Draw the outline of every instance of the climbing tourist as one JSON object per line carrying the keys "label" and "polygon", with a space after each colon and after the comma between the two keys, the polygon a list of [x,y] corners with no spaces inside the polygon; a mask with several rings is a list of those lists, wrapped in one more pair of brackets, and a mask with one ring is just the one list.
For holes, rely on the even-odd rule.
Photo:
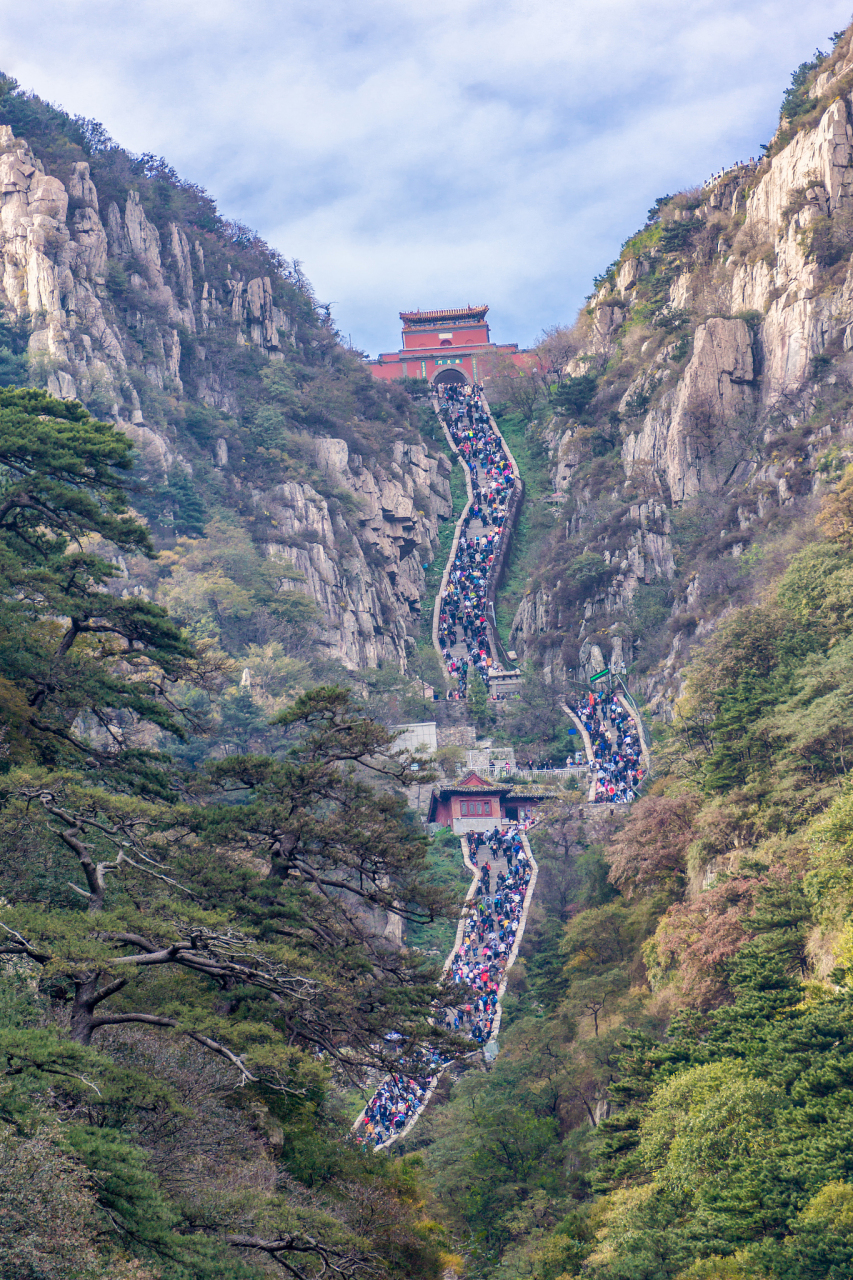
{"label": "climbing tourist", "polygon": [[595,780],[594,803],[626,803],[633,799],[644,774],[641,762],[641,752],[633,721],[615,696],[608,701],[604,696],[588,693],[586,704],[580,701],[570,705],[570,709],[583,724],[592,745],[593,759],[591,763],[592,775]]}
{"label": "climbing tourist", "polygon": [[486,408],[479,388],[464,389],[450,384],[439,389],[441,416],[470,474],[473,499],[462,524],[461,533],[439,612],[439,642],[449,677],[457,681],[459,697],[467,697],[469,673],[472,666],[481,673],[488,689],[490,672],[501,670],[493,652],[486,622],[486,602],[490,576],[500,544],[508,505],[515,483],[512,466]]}

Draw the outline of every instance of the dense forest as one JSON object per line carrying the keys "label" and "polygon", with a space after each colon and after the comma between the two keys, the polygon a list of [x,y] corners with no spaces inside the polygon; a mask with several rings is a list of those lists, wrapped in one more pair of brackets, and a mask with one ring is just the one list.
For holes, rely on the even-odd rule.
{"label": "dense forest", "polygon": [[[341,338],[298,264],[283,259],[155,156],[130,156],[100,127],[2,81],[0,159],[7,177],[0,376],[0,1276],[16,1280],[194,1280],[278,1275],[399,1280],[846,1280],[853,1272],[853,801],[849,780],[853,702],[853,268],[853,31],[797,68],[765,155],[704,187],[662,197],[595,286],[576,323],[542,335],[534,371],[494,370],[489,397],[526,482],[497,623],[525,660],[521,697],[495,705],[481,692],[454,720],[479,739],[557,757],[573,744],[561,702],[603,664],[623,673],[653,740],[653,774],[630,808],[592,807],[569,785],[530,834],[539,876],[493,1062],[467,1054],[435,1016],[459,998],[436,981],[466,886],[452,839],[427,834],[417,806],[436,773],[452,777],[466,753],[451,743],[426,763],[395,751],[393,725],[433,714],[426,689],[445,687],[428,629],[465,488],[421,385],[382,386]],[[460,1053],[419,1122],[388,1152],[373,1151],[348,1137],[367,1090],[398,1062],[399,1043]]]}
{"label": "dense forest", "polygon": [[179,747],[194,735],[208,736],[191,695],[217,696],[219,664],[155,603],[113,591],[119,554],[155,555],[148,530],[127,509],[134,450],[122,432],[41,391],[0,392],[2,499],[2,932],[3,1057],[0,1270],[9,1277],[258,1275],[252,1257],[272,1259],[291,1275],[377,1270],[402,1275],[434,1275],[442,1236],[425,1222],[409,1174],[343,1141],[346,1090],[388,1061],[387,1032],[429,1044],[436,1002],[435,969],[412,952],[383,946],[376,925],[391,910],[416,924],[441,918],[451,900],[428,877],[426,840],[400,792],[413,779],[390,734],[339,688],[319,687],[295,697],[268,725],[269,754],[225,753],[203,770],[188,764]]}

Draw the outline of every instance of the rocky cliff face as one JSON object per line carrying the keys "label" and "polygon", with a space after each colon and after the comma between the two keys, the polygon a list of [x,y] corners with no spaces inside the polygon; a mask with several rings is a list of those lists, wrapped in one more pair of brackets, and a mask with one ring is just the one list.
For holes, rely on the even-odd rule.
{"label": "rocky cliff face", "polygon": [[[283,589],[306,590],[321,609],[325,620],[324,641],[331,653],[353,669],[376,666],[387,660],[405,664],[406,641],[419,617],[425,582],[421,556],[432,558],[432,541],[437,535],[438,520],[451,514],[448,477],[451,465],[445,456],[430,457],[423,444],[395,442],[386,463],[367,468],[359,455],[350,453],[346,441],[319,437],[315,444],[319,469],[337,485],[354,496],[359,506],[357,539],[352,539],[346,526],[337,528],[326,500],[309,485],[285,481],[252,496],[256,503],[264,502],[277,527],[276,540],[263,544],[270,559],[284,558],[300,573],[301,579],[283,582]],[[426,510],[417,509],[417,494],[427,495]]]}
{"label": "rocky cliff face", "polygon": [[[62,398],[79,398],[96,415],[113,419],[138,445],[141,477],[150,489],[165,485],[176,468],[204,488],[214,478],[219,500],[251,522],[255,537],[272,560],[289,562],[280,589],[307,592],[321,611],[317,641],[328,657],[355,669],[387,661],[405,664],[406,639],[417,627],[424,584],[422,563],[431,559],[439,522],[451,513],[447,459],[421,442],[407,397],[374,392],[355,358],[343,352],[300,276],[239,229],[235,235],[165,215],[152,204],[150,183],[127,180],[117,182],[115,151],[100,162],[108,192],[100,192],[93,176],[98,164],[77,158],[55,166],[64,176],[46,171],[35,141],[30,145],[5,125],[0,127],[0,306],[10,326],[25,340],[31,378]],[[335,377],[334,394],[343,386],[353,403],[324,416],[322,394],[315,394],[312,420],[294,399],[294,421],[280,410],[278,420],[301,434],[302,473],[290,469],[280,450],[256,448],[259,433],[252,434],[265,366],[297,362],[296,380]],[[360,432],[382,432],[388,448],[367,458],[353,449]],[[184,188],[173,181],[168,189],[174,204]],[[343,423],[349,440],[336,436],[336,423]],[[255,451],[247,464],[247,437]]]}
{"label": "rocky cliff face", "polygon": [[[708,604],[756,532],[802,504],[851,453],[853,434],[853,113],[853,39],[849,30],[813,78],[806,117],[782,123],[765,159],[732,169],[707,187],[665,199],[612,267],[577,324],[578,353],[566,370],[566,380],[595,372],[597,396],[584,415],[543,415],[538,429],[550,452],[555,490],[566,497],[551,539],[551,560],[517,612],[512,640],[559,676],[583,675],[606,662],[629,665],[642,657],[644,600],[669,617],[669,639],[638,667],[637,684],[662,711],[678,688],[677,675],[692,637],[708,625]],[[593,586],[571,583],[572,565],[593,554],[602,558]],[[691,542],[690,522],[703,524],[704,543]]]}

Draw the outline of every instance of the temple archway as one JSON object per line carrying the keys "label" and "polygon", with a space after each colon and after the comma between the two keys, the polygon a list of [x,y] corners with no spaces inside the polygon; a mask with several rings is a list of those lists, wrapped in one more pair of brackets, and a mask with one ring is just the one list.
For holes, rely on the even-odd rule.
{"label": "temple archway", "polygon": [[436,386],[447,385],[466,386],[470,385],[470,380],[464,370],[459,367],[444,367],[436,370],[431,377],[431,385]]}

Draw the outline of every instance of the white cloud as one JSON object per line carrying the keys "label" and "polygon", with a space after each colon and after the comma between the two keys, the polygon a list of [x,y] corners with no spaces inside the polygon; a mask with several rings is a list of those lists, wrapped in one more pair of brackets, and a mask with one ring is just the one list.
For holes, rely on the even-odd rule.
{"label": "white cloud", "polygon": [[254,226],[285,255],[301,259],[321,298],[332,300],[341,329],[373,352],[398,346],[398,309],[487,300],[497,338],[529,343],[545,325],[573,317],[594,275],[614,257],[656,196],[692,185],[723,164],[755,154],[774,129],[778,104],[792,69],[849,20],[848,0],[826,3],[820,13],[793,0],[575,0],[363,0],[359,6],[339,0],[150,0],[36,0],[29,6],[5,6],[3,68],[29,88],[77,113],[100,119],[125,147],[162,154],[185,176],[208,187],[226,214]]}

